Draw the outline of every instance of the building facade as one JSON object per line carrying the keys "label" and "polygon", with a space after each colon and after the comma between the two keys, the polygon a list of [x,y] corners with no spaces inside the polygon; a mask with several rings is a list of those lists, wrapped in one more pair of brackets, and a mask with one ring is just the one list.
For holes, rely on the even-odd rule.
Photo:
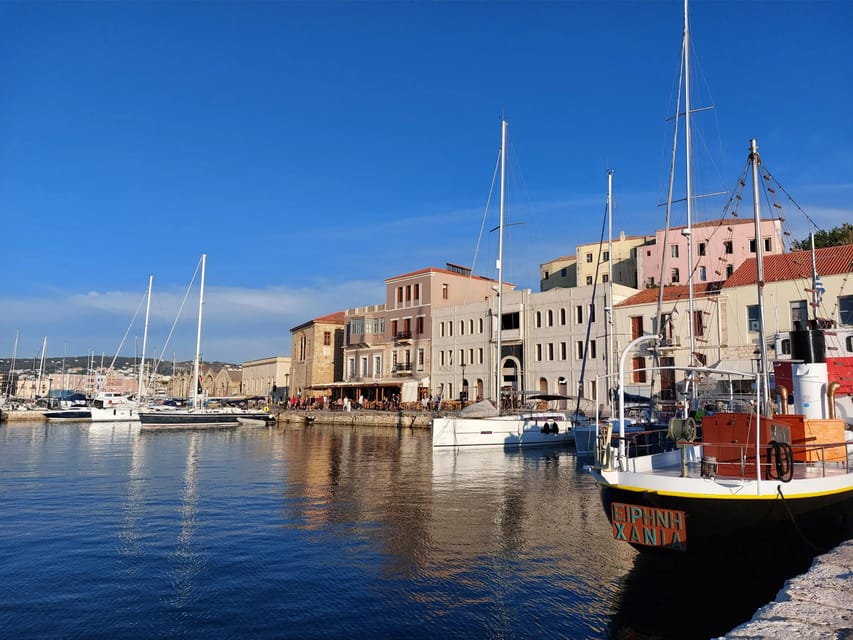
{"label": "building facade", "polygon": [[245,362],[242,366],[242,380],[241,393],[251,396],[258,396],[269,398],[274,402],[289,397],[291,357],[287,356],[274,356]]}
{"label": "building facade", "polygon": [[344,312],[340,311],[328,315],[316,318],[291,329],[292,350],[291,355],[291,394],[301,398],[317,398],[332,395],[333,383],[342,379],[342,356],[344,332]]}

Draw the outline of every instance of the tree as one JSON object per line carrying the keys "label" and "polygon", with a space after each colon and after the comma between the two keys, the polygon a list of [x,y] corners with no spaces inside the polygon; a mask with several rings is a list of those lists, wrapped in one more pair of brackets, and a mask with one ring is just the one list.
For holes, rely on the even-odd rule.
{"label": "tree", "polygon": [[[849,244],[853,244],[853,225],[844,222],[841,226],[837,226],[828,231],[823,230],[819,230],[814,233],[814,245],[816,249],[820,248],[837,246]],[[792,250],[811,250],[811,239],[807,237],[800,241],[792,241]]]}

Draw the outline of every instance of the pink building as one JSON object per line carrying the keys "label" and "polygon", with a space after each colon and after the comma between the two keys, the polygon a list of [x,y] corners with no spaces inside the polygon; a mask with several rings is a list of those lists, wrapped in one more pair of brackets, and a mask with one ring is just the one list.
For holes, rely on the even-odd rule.
{"label": "pink building", "polygon": [[[692,225],[694,283],[721,281],[729,277],[747,258],[754,257],[756,250],[754,220],[718,219]],[[690,261],[687,250],[686,226],[672,227],[664,240],[664,229],[656,230],[654,241],[638,248],[638,284],[641,288],[657,286],[661,281],[661,265],[665,254],[666,268],[663,277],[663,285],[687,284]],[[780,221],[767,219],[760,222],[761,247],[764,255],[784,253],[784,248]]]}

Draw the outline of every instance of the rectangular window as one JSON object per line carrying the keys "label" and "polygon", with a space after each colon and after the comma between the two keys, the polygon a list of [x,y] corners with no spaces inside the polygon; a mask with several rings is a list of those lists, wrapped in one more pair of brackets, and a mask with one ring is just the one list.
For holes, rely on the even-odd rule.
{"label": "rectangular window", "polygon": [[838,296],[839,316],[839,323],[843,325],[853,325],[853,295]]}
{"label": "rectangular window", "polygon": [[360,364],[361,368],[360,375],[362,377],[367,377],[368,373],[368,357],[360,357]]}
{"label": "rectangular window", "polygon": [[592,285],[593,283],[593,276],[586,276],[586,284],[588,285]]}
{"label": "rectangular window", "polygon": [[445,366],[445,353],[442,349],[442,351],[439,351],[439,361],[440,366]]}
{"label": "rectangular window", "polygon": [[704,336],[704,319],[702,311],[693,311],[693,330],[695,336]]}
{"label": "rectangular window", "polygon": [[564,360],[563,361],[567,360],[567,343],[565,342],[561,342],[560,345],[560,360]]}
{"label": "rectangular window", "polygon": [[589,345],[589,357],[593,359],[597,358],[596,347],[596,340],[590,340]]}
{"label": "rectangular window", "polygon": [[584,351],[584,345],[583,341],[577,341],[576,344],[576,359],[581,360],[583,359]]}
{"label": "rectangular window", "polygon": [[420,300],[420,285],[421,284],[417,283],[414,286],[414,299],[416,300]]}
{"label": "rectangular window", "polygon": [[725,241],[724,244],[724,250],[726,254],[733,254],[733,242],[731,241]]}
{"label": "rectangular window", "polygon": [[397,320],[392,320],[391,323],[391,331],[392,337],[396,337],[397,336],[398,322]]}
{"label": "rectangular window", "polygon": [[678,245],[671,245],[671,256],[675,258],[679,257]]}
{"label": "rectangular window", "polygon": [[397,291],[397,302],[402,304],[403,300],[403,288],[398,286]]}
{"label": "rectangular window", "polygon": [[602,277],[602,281],[603,283],[607,283],[609,281],[609,277],[608,274],[603,274]]}
{"label": "rectangular window", "polygon": [[771,249],[772,245],[771,240],[770,238],[766,238],[763,240],[764,244],[764,250],[765,252],[769,252],[773,249]]}
{"label": "rectangular window", "polygon": [[325,331],[324,334],[323,339],[323,343],[326,347],[327,346],[331,345],[331,332],[329,331]]}
{"label": "rectangular window", "polygon": [[411,301],[411,297],[412,291],[411,285],[407,285],[405,289],[405,298],[407,302]]}
{"label": "rectangular window", "polygon": [[646,383],[645,358],[643,357],[635,357],[632,359],[633,369],[632,375],[633,375],[633,383]]}
{"label": "rectangular window", "polygon": [[517,311],[513,313],[506,313],[502,315],[501,324],[501,330],[516,330],[520,328],[520,315]]}
{"label": "rectangular window", "polygon": [[760,322],[759,305],[748,305],[746,308],[747,312],[748,332],[758,332],[760,328]]}
{"label": "rectangular window", "polygon": [[484,360],[484,350],[482,347],[478,349],[478,362],[479,364],[483,364]]}
{"label": "rectangular window", "polygon": [[609,251],[604,251],[603,254],[603,261],[605,262],[609,261]]}
{"label": "rectangular window", "polygon": [[536,346],[536,360],[541,362],[542,358],[542,345],[537,343]]}
{"label": "rectangular window", "polygon": [[374,356],[374,363],[373,378],[380,378],[382,375],[381,356]]}
{"label": "rectangular window", "polygon": [[644,335],[643,320],[643,316],[633,316],[630,318],[631,324],[631,334],[632,340],[636,339]]}
{"label": "rectangular window", "polygon": [[726,272],[726,277],[730,277],[733,273],[733,265],[729,264],[726,267],[725,274]]}
{"label": "rectangular window", "polygon": [[581,305],[577,305],[576,308],[576,324],[581,325],[583,324],[583,306]]}
{"label": "rectangular window", "polygon": [[806,329],[808,317],[807,304],[806,300],[790,301],[791,328],[795,330]]}
{"label": "rectangular window", "polygon": [[423,370],[425,363],[425,351],[422,347],[418,349],[417,358],[418,358],[417,362],[419,370]]}
{"label": "rectangular window", "polygon": [[750,253],[755,253],[756,251],[756,243],[755,238],[749,240],[749,249]]}
{"label": "rectangular window", "polygon": [[702,242],[698,244],[698,255],[701,256],[705,256],[706,254],[706,243]]}
{"label": "rectangular window", "polygon": [[591,253],[587,253],[586,256],[586,262],[588,263],[592,263],[593,261],[593,254]]}
{"label": "rectangular window", "polygon": [[355,377],[355,358],[349,358],[348,361],[348,373],[351,378]]}
{"label": "rectangular window", "polygon": [[421,336],[424,332],[424,317],[419,315],[416,319],[416,332]]}
{"label": "rectangular window", "polygon": [[673,284],[678,283],[680,282],[680,278],[679,269],[677,268],[673,268],[671,272],[671,281]]}
{"label": "rectangular window", "polygon": [[442,285],[442,299],[446,300],[449,299],[449,285],[445,283],[443,284]]}
{"label": "rectangular window", "polygon": [[707,280],[707,276],[706,267],[700,265],[699,270],[699,277],[700,281],[705,281]]}
{"label": "rectangular window", "polygon": [[548,343],[548,358],[549,362],[554,360],[554,344],[552,343]]}

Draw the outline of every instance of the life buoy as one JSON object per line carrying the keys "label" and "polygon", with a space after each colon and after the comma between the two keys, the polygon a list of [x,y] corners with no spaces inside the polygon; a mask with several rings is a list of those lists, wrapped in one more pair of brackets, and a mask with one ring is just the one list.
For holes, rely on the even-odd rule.
{"label": "life buoy", "polygon": [[269,406],[264,406],[263,411],[265,412],[269,412]]}

